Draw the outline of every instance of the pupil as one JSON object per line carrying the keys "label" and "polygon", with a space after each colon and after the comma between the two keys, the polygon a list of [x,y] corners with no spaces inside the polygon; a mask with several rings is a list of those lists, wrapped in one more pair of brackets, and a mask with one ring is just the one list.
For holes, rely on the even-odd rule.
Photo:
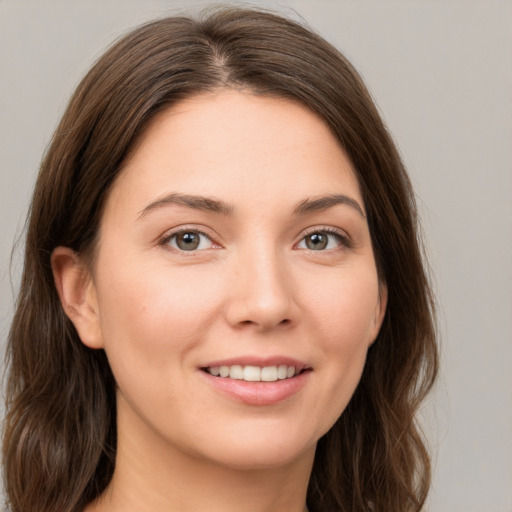
{"label": "pupil", "polygon": [[309,249],[314,250],[320,250],[324,249],[327,245],[327,236],[318,232],[307,237],[307,239],[306,244]]}
{"label": "pupil", "polygon": [[193,250],[197,248],[199,244],[199,236],[195,233],[183,233],[178,236],[177,240],[177,244],[180,249],[185,250]]}

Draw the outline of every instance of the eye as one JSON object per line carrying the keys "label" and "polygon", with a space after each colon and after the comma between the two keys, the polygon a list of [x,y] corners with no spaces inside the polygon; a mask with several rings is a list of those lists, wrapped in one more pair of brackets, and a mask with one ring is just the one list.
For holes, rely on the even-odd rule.
{"label": "eye", "polygon": [[312,232],[305,236],[299,243],[297,248],[315,251],[321,251],[335,249],[341,246],[347,246],[348,244],[346,237],[335,231],[323,230]]}
{"label": "eye", "polygon": [[199,231],[191,230],[185,230],[173,234],[166,238],[163,242],[164,245],[168,245],[173,248],[180,251],[192,251],[210,249],[214,245],[211,239],[205,234]]}

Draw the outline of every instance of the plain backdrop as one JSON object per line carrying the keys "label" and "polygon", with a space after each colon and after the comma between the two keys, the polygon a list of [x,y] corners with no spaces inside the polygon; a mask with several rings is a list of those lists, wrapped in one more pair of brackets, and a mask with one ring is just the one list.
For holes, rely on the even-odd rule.
{"label": "plain backdrop", "polygon": [[[252,3],[303,18],[349,57],[367,82],[404,157],[417,192],[440,308],[439,323],[441,336],[442,372],[436,391],[424,410],[424,424],[435,453],[435,479],[429,507],[432,512],[512,512],[512,15],[512,0],[284,0]],[[191,10],[208,2],[157,0],[0,0],[0,349],[4,347],[21,265],[21,249],[16,250],[10,266],[11,251],[15,238],[20,235],[39,161],[70,95],[82,75],[112,40],[140,22],[185,8]]]}

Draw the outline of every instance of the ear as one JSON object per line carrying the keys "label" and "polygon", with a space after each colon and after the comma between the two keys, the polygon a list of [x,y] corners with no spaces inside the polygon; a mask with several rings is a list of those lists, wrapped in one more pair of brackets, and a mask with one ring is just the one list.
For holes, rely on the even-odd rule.
{"label": "ear", "polygon": [[373,324],[371,328],[370,345],[375,341],[378,335],[383,322],[387,306],[388,296],[388,291],[386,283],[379,283],[379,294],[374,316],[373,320]]}
{"label": "ear", "polygon": [[56,287],[64,312],[73,323],[83,343],[87,346],[94,349],[103,348],[103,342],[96,289],[89,269],[75,252],[69,248],[58,246],[51,254],[51,264]]}

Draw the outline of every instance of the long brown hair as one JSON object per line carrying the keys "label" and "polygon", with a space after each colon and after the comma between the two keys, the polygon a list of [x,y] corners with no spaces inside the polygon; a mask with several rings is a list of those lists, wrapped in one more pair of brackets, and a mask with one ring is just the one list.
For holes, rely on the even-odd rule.
{"label": "long brown hair", "polygon": [[104,201],[127,153],[155,114],[186,97],[224,87],[239,87],[259,94],[290,98],[304,104],[324,119],[353,163],[363,195],[380,280],[388,288],[388,306],[381,332],[369,351],[362,379],[349,405],[332,429],[319,441],[307,498],[310,512],[361,511],[374,507],[380,512],[419,511],[424,503],[430,483],[429,457],[414,417],[419,405],[433,383],[438,368],[432,298],[418,240],[416,211],[413,191],[397,151],[363,82],[348,61],[326,41],[304,26],[266,11],[223,7],[198,18],[170,17],[140,26],[113,45],[89,71],[74,94],[44,158],[32,200],[27,231],[24,270],[8,345],[7,413],[3,445],[4,481],[11,512],[78,512],[106,488],[114,471],[116,448],[115,382],[103,351],[85,347],[62,309],[53,280],[49,255],[60,244],[85,255],[94,248]]}

